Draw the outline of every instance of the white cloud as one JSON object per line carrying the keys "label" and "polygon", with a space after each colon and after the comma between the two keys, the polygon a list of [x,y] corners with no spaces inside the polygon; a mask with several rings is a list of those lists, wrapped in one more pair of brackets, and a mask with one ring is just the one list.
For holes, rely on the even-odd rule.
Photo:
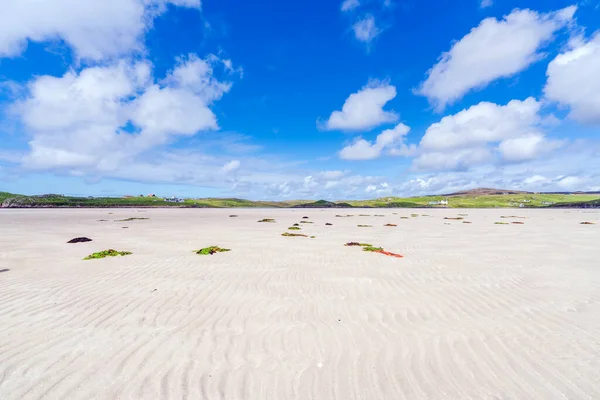
{"label": "white cloud", "polygon": [[342,3],[341,7],[341,11],[343,11],[345,12],[353,10],[357,8],[360,4],[359,0],[344,0]]}
{"label": "white cloud", "polygon": [[86,68],[80,72],[70,71],[61,77],[43,76],[36,78],[28,84],[28,95],[11,106],[11,114],[20,120],[30,138],[30,151],[23,159],[24,167],[32,169],[61,169],[72,172],[76,170],[92,173],[108,173],[130,167],[138,155],[151,150],[179,136],[191,136],[200,131],[218,129],[216,117],[209,107],[230,89],[230,84],[218,81],[213,75],[213,57],[203,60],[191,54],[188,58],[180,59],[175,67],[161,83],[152,83],[151,66],[146,62],[131,63],[122,61],[107,66]]}
{"label": "white cloud", "polygon": [[491,6],[495,3],[494,2],[493,0],[481,0],[480,3],[480,7],[482,8],[486,8]]}
{"label": "white cloud", "polygon": [[366,130],[371,129],[383,124],[396,122],[398,119],[398,115],[391,111],[386,111],[382,108],[396,96],[396,88],[388,83],[377,81],[371,81],[359,91],[350,95],[345,102],[341,111],[333,111],[328,120],[322,128],[329,130]]}
{"label": "white cloud", "polygon": [[352,28],[356,39],[362,42],[369,44],[382,32],[376,25],[375,16],[368,14],[353,24]]}
{"label": "white cloud", "polygon": [[586,42],[582,40],[575,41],[573,48],[557,56],[549,65],[547,71],[547,81],[544,91],[546,98],[570,107],[570,117],[576,121],[593,124],[600,124],[600,81],[599,77],[600,65],[600,33],[596,33],[592,39]]}
{"label": "white cloud", "polygon": [[240,168],[241,163],[240,162],[239,160],[233,160],[227,163],[222,167],[222,171],[227,174],[228,173],[233,172]]}
{"label": "white cloud", "polygon": [[[394,128],[385,130],[380,134],[377,137],[374,143],[372,143],[361,138],[356,139],[353,144],[345,147],[340,151],[340,158],[347,160],[368,160],[378,158],[385,148],[386,149],[402,148],[406,148],[404,142],[404,138],[411,128],[401,123]],[[400,150],[396,150],[397,154]]]}
{"label": "white cloud", "polygon": [[458,100],[471,90],[484,87],[498,78],[509,77],[523,70],[543,56],[538,50],[552,38],[554,33],[572,20],[577,7],[573,6],[552,13],[542,14],[529,10],[516,10],[499,21],[493,17],[485,19],[469,33],[453,45],[449,51],[442,54],[438,63],[428,72],[428,76],[418,89],[418,93],[427,97],[439,112],[446,106]]}
{"label": "white cloud", "polygon": [[456,114],[445,117],[430,126],[421,140],[418,151],[420,155],[413,161],[413,167],[418,170],[433,170],[450,169],[463,170],[475,165],[493,162],[496,153],[500,156],[498,161],[511,162],[519,162],[534,159],[558,147],[561,142],[545,139],[542,128],[547,118],[540,116],[541,104],[532,97],[525,100],[513,100],[504,106],[486,102],[482,102]]}
{"label": "white cloud", "polygon": [[168,3],[181,7],[200,8],[200,0],[109,0],[95,1],[73,0],[3,0],[0,15],[0,56],[11,57],[20,55],[25,49],[28,41],[41,42],[61,39],[72,48],[78,58],[97,60],[120,56],[132,50],[143,50],[143,45],[141,39],[144,32],[148,27],[154,17],[164,12]]}

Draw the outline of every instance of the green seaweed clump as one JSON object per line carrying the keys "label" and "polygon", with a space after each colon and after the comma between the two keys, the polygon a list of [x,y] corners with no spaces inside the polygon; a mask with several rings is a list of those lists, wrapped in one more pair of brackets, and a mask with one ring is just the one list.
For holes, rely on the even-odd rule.
{"label": "green seaweed clump", "polygon": [[286,232],[281,235],[281,236],[288,237],[308,237],[308,235],[302,234],[292,233]]}
{"label": "green seaweed clump", "polygon": [[270,218],[265,218],[260,220],[257,222],[272,223],[276,222],[275,219],[271,218]]}
{"label": "green seaweed clump", "polygon": [[120,256],[124,256],[132,254],[131,252],[123,251],[117,251],[113,249],[109,249],[99,252],[93,253],[84,258],[84,260],[98,259],[108,257]]}
{"label": "green seaweed clump", "polygon": [[231,250],[229,249],[221,248],[217,246],[208,246],[210,247],[203,248],[199,250],[195,250],[196,254],[201,255],[212,255],[219,252],[227,252]]}
{"label": "green seaweed clump", "polygon": [[117,222],[127,222],[137,220],[147,220],[150,218],[140,217],[132,217],[128,218],[119,220],[114,220]]}
{"label": "green seaweed clump", "polygon": [[420,215],[418,214],[411,214],[411,217],[417,217]]}
{"label": "green seaweed clump", "polygon": [[289,227],[288,230],[301,230],[301,228],[296,226],[291,226],[293,227]]}
{"label": "green seaweed clump", "polygon": [[371,244],[355,242],[349,242],[344,245],[346,246],[355,246],[368,247],[372,247],[372,245]]}
{"label": "green seaweed clump", "polygon": [[508,225],[508,223],[506,222],[494,222],[494,224],[501,225]]}
{"label": "green seaweed clump", "polygon": [[372,252],[384,251],[382,250],[384,249],[380,247],[370,246],[363,246],[363,251]]}

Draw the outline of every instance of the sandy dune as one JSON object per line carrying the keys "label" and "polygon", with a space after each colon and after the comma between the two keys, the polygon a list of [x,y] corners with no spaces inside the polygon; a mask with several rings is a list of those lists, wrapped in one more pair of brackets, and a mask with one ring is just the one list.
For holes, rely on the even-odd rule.
{"label": "sandy dune", "polygon": [[[0,399],[567,399],[600,399],[600,212],[567,210],[162,210],[0,210]],[[349,241],[368,242],[405,255],[401,260],[342,245]],[[134,252],[131,256],[82,261],[86,254],[110,248]],[[279,236],[306,214],[314,224],[301,224],[302,231],[317,238],[289,238]],[[199,257],[192,250],[211,245],[232,248],[231,252]],[[93,238],[90,243],[65,244],[77,235]],[[146,217],[150,220],[113,222],[126,217]],[[466,221],[443,219],[467,212]],[[522,221],[523,225],[494,225],[498,222]],[[277,223],[256,223],[260,218],[275,218]],[[527,219],[499,218],[503,215],[519,215]],[[336,219],[335,214],[349,214],[356,216]],[[413,212],[430,216],[409,217]],[[585,220],[597,225],[580,225]]]}

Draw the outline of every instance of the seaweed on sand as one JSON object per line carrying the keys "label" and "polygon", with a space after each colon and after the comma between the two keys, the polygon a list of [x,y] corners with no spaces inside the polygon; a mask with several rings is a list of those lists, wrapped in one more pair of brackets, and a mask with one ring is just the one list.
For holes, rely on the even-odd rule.
{"label": "seaweed on sand", "polygon": [[385,251],[383,248],[374,246],[370,244],[354,242],[349,242],[344,245],[347,246],[357,246],[362,247],[363,251],[372,252],[382,254],[388,256],[399,258],[403,258],[404,257],[400,254],[393,253]]}
{"label": "seaweed on sand", "polygon": [[137,220],[147,220],[150,218],[142,217],[132,217],[128,218],[119,220],[114,220],[117,222],[127,222]]}
{"label": "seaweed on sand", "polygon": [[356,226],[363,228],[368,227],[373,227],[370,225],[364,225],[360,224]]}
{"label": "seaweed on sand", "polygon": [[301,230],[301,228],[296,226],[291,226],[293,227],[289,227],[288,230]]}
{"label": "seaweed on sand", "polygon": [[444,217],[445,220],[462,220],[465,218],[461,217]]}
{"label": "seaweed on sand", "polygon": [[199,255],[212,255],[219,252],[227,252],[231,249],[221,248],[217,246],[208,246],[210,247],[203,248],[199,250],[194,250],[195,253]]}
{"label": "seaweed on sand", "polygon": [[286,232],[282,234],[281,235],[281,236],[288,237],[308,237],[308,235],[302,234],[292,233]]}
{"label": "seaweed on sand", "polygon": [[325,223],[326,226],[331,226],[334,224],[330,223]]}
{"label": "seaweed on sand", "polygon": [[93,253],[84,258],[84,260],[98,259],[107,257],[124,256],[132,254],[131,252],[125,251],[117,251],[113,249],[110,249],[99,252]]}
{"label": "seaweed on sand", "polygon": [[67,243],[79,243],[88,242],[92,241],[92,239],[85,237],[77,237],[68,241]]}
{"label": "seaweed on sand", "polygon": [[397,225],[398,224],[394,224],[388,223],[383,226],[390,227],[396,227]]}
{"label": "seaweed on sand", "polygon": [[313,224],[313,222],[309,221],[300,221],[300,223],[307,224]]}
{"label": "seaweed on sand", "polygon": [[585,225],[592,225],[596,224],[594,222],[584,221],[585,222],[581,222],[580,224]]}
{"label": "seaweed on sand", "polygon": [[276,222],[275,219],[271,218],[265,218],[260,220],[257,222],[266,223],[272,223]]}

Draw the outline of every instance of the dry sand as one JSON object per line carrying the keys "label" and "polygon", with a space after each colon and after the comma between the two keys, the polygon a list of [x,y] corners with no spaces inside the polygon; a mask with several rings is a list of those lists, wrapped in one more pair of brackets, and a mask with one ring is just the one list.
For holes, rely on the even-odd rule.
{"label": "dry sand", "polygon": [[[0,345],[0,399],[555,399],[600,399],[600,213],[586,210],[313,210],[96,209],[92,210],[0,210]],[[342,246],[347,241],[368,242],[405,255],[401,260]],[[286,238],[279,235],[305,215],[315,224],[301,224],[302,231],[317,238]],[[83,256],[109,248],[134,252],[130,256],[84,261]],[[231,248],[232,252],[200,257],[191,251],[211,244]],[[93,238],[91,243],[65,244],[77,235]],[[472,224],[442,219],[464,213]],[[146,217],[150,220],[113,222],[126,217]],[[494,221],[514,221],[525,225],[494,225]],[[501,219],[500,215],[520,215],[528,219]],[[257,219],[273,217],[277,223],[257,223]],[[415,212],[430,215],[401,219]],[[335,218],[335,214],[350,214],[355,217]],[[382,218],[357,214],[386,214]],[[597,225],[579,225],[583,221],[593,221]]]}

